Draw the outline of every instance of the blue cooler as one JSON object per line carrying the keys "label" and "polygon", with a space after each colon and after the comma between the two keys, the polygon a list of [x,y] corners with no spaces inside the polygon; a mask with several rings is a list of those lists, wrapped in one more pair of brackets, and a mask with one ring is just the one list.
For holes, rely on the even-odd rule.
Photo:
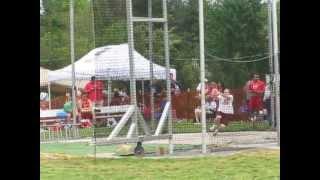
{"label": "blue cooler", "polygon": [[64,111],[59,111],[61,112],[57,112],[57,116],[59,119],[66,120],[67,116],[68,118],[68,113],[67,113]]}

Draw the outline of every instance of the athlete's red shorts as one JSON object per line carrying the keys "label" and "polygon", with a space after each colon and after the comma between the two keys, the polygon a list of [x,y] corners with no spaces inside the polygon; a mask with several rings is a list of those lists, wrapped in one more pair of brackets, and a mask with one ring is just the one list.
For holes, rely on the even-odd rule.
{"label": "athlete's red shorts", "polygon": [[261,97],[259,96],[254,96],[249,99],[248,108],[250,112],[262,110],[263,108],[263,102]]}

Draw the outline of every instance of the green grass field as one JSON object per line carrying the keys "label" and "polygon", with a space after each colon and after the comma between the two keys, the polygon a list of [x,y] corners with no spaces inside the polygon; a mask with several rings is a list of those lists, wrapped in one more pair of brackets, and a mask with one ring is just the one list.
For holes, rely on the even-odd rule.
{"label": "green grass field", "polygon": [[[75,156],[89,156],[94,154],[94,146],[91,146],[87,143],[70,143],[66,144],[58,143],[54,143],[50,144],[41,144],[40,148],[40,152],[43,153],[48,153],[63,154]],[[117,153],[117,149],[118,145],[111,145],[107,146],[97,146],[96,151],[97,155],[99,153]],[[154,153],[157,151],[157,147],[160,146],[164,147],[168,147],[167,143],[162,145],[148,144],[144,144],[143,146],[144,148],[146,153]],[[184,149],[189,149],[193,147],[192,145],[180,145],[178,144],[174,146],[177,149],[186,148]],[[132,144],[133,149],[134,148],[136,144]]]}
{"label": "green grass field", "polygon": [[95,161],[91,158],[69,157],[60,157],[56,159],[52,159],[47,157],[41,156],[40,168],[42,180],[60,180],[64,179],[71,180],[124,180],[131,179],[136,180],[147,179],[164,180],[168,179],[183,180],[203,179],[214,180],[278,180],[280,175],[279,162],[279,150],[261,150],[259,151],[250,151],[228,156],[214,156],[179,159],[148,159],[144,158],[140,159],[135,157],[127,157],[119,159],[98,159]]}

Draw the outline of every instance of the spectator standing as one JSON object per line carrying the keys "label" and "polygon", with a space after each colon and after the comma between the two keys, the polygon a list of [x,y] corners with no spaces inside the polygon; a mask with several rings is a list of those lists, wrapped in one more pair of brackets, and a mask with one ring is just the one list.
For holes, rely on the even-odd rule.
{"label": "spectator standing", "polygon": [[249,97],[248,107],[250,115],[250,119],[253,121],[254,121],[256,116],[263,108],[263,96],[265,91],[266,85],[264,81],[260,80],[260,78],[259,74],[254,73],[253,78],[248,85],[248,91],[250,98]]}
{"label": "spectator standing", "polygon": [[102,81],[100,80],[96,80],[95,76],[93,76],[92,75],[91,80],[88,84],[87,83],[84,89],[85,92],[88,93],[88,98],[90,99],[94,106],[95,106],[99,107],[103,105],[104,94],[103,93],[104,85]]}

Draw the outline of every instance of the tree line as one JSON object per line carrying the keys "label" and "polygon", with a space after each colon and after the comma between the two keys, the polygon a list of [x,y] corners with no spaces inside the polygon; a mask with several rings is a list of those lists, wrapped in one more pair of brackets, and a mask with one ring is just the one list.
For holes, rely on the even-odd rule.
{"label": "tree line", "polygon": [[[205,0],[204,6],[206,67],[206,79],[223,83],[227,87],[233,88],[241,86],[246,82],[252,72],[258,72],[262,74],[269,73],[268,59],[249,63],[238,63],[242,60],[248,61],[268,56],[268,27],[267,4],[258,0]],[[126,17],[126,7],[125,0],[75,0],[74,6],[75,22],[75,51],[76,59],[80,58],[95,47],[127,42]],[[176,68],[178,80],[184,88],[195,88],[199,81],[199,45],[198,0],[168,0],[169,39],[171,67]],[[70,64],[69,0],[43,0],[44,13],[40,17],[40,65],[53,70]],[[148,59],[148,23],[136,23],[134,27],[135,49]],[[153,61],[164,66],[163,29],[162,25],[154,23],[153,28]],[[148,17],[148,0],[133,0],[133,15],[139,17]],[[153,17],[162,17],[162,9],[161,0],[153,0]],[[278,3],[278,17],[281,8]],[[226,59],[229,61],[220,61]]]}

